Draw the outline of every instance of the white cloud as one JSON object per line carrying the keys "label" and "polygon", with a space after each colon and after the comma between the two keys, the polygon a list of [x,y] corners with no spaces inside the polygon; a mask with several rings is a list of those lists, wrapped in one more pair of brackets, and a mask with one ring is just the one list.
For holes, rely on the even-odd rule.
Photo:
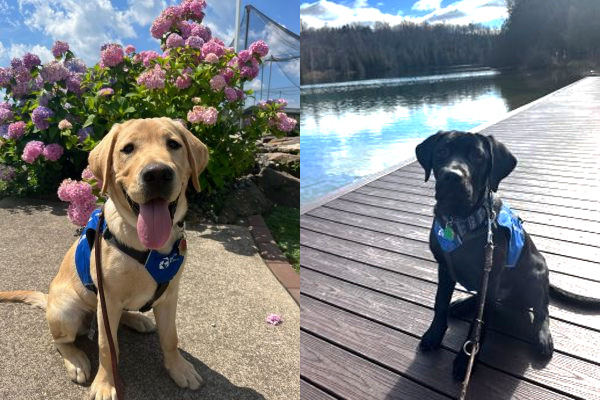
{"label": "white cloud", "polygon": [[68,0],[19,0],[19,8],[24,17],[26,25],[31,29],[40,30],[54,40],[60,40],[67,41],[74,52],[88,64],[93,64],[98,61],[101,45],[108,42],[115,42],[122,43],[124,39],[138,37],[133,25],[146,25],[158,14],[165,4],[164,0],[147,0],[137,1],[129,0],[127,9],[122,11],[114,8],[108,0],[88,0],[84,1]]}
{"label": "white cloud", "polygon": [[[207,6],[206,13],[208,17],[202,22],[211,29],[213,35],[223,40],[226,45],[228,45],[233,41],[235,33],[235,20],[236,2],[232,0],[216,0],[207,2]],[[240,22],[243,17],[244,9],[241,10]],[[220,21],[218,25],[213,21]]]}
{"label": "white cloud", "polygon": [[303,3],[300,7],[301,20],[311,28],[320,28],[325,26],[332,27],[338,27],[351,24],[372,25],[379,21],[388,23],[391,25],[396,25],[406,20],[417,20],[414,18],[406,17],[384,13],[380,10],[376,8],[367,6],[366,2],[359,2],[359,6],[364,3],[365,7],[356,7],[356,3],[350,7],[327,0],[321,0],[311,3]]}
{"label": "white cloud", "polygon": [[434,10],[439,9],[441,5],[441,0],[418,0],[412,7],[412,9],[415,10],[423,11]]}
{"label": "white cloud", "polygon": [[0,41],[0,65],[7,65],[12,58],[18,58],[22,57],[25,53],[30,52],[36,54],[40,59],[44,63],[50,61],[54,58],[51,52],[47,47],[36,44],[36,45],[17,43],[18,44],[12,43],[7,49]]}
{"label": "white cloud", "polygon": [[404,21],[437,23],[444,22],[455,24],[484,23],[507,18],[508,14],[504,3],[500,0],[459,0],[441,9],[441,0],[419,0],[412,5],[413,10],[425,11],[434,10],[428,14],[420,17],[405,15],[396,15],[385,13],[377,8],[367,6],[358,8],[357,5],[366,5],[366,2],[356,2],[351,6],[347,6],[328,0],[319,0],[311,3],[303,3],[300,8],[301,19],[303,23],[312,28],[331,27],[339,27],[350,24],[358,24],[372,26],[378,21],[385,22],[391,25],[396,25]]}
{"label": "white cloud", "polygon": [[291,78],[296,79],[296,82],[299,82],[300,76],[300,59],[295,59],[291,61],[284,63],[282,68],[287,75]]}
{"label": "white cloud", "polygon": [[431,13],[423,17],[424,20],[430,22],[446,22],[456,24],[465,25],[471,23],[484,23],[500,19],[506,19],[508,15],[507,9],[501,1],[479,0],[460,0],[446,7],[437,9]]}

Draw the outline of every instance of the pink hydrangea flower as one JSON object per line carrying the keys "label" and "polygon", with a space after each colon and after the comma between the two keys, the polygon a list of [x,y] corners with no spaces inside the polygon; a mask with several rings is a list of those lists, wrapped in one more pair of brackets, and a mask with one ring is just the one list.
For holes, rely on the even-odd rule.
{"label": "pink hydrangea flower", "polygon": [[46,160],[51,161],[57,161],[63,155],[64,151],[63,147],[60,144],[54,143],[46,145],[43,149],[43,150],[42,154]]}
{"label": "pink hydrangea flower", "polygon": [[283,320],[281,316],[277,314],[269,314],[266,318],[266,322],[272,325],[277,325],[283,322]]}
{"label": "pink hydrangea flower", "polygon": [[264,41],[260,40],[251,44],[249,48],[250,52],[259,56],[259,57],[263,57],[267,55],[269,51],[268,45],[264,42]]}
{"label": "pink hydrangea flower", "polygon": [[179,89],[182,90],[188,88],[192,83],[192,77],[186,74],[184,74],[176,78],[175,86]]}
{"label": "pink hydrangea flower", "polygon": [[12,119],[13,117],[13,112],[9,109],[11,108],[0,108],[0,123],[5,122]]}
{"label": "pink hydrangea flower", "polygon": [[252,53],[248,50],[243,50],[238,53],[238,59],[243,63],[247,63],[252,57]]}
{"label": "pink hydrangea flower", "polygon": [[161,39],[166,32],[170,29],[172,22],[171,20],[161,15],[154,20],[150,30],[152,36],[157,39]]}
{"label": "pink hydrangea flower", "polygon": [[0,67],[0,87],[5,87],[9,85],[10,84],[11,76],[12,76],[11,72],[9,68],[4,68]]}
{"label": "pink hydrangea flower", "polygon": [[155,59],[160,58],[160,54],[155,51],[141,51],[143,52],[137,54],[134,58],[134,62],[142,62],[145,67],[150,67],[151,65],[151,61]]}
{"label": "pink hydrangea flower", "polygon": [[215,75],[210,81],[210,85],[213,91],[220,91],[226,86],[226,82],[224,77],[221,75]]}
{"label": "pink hydrangea flower", "polygon": [[40,141],[31,141],[26,144],[21,157],[26,163],[32,164],[42,153],[44,149],[44,144]]}
{"label": "pink hydrangea flower", "polygon": [[205,43],[202,47],[202,54],[206,56],[208,54],[212,53],[216,55],[217,57],[221,57],[224,55],[225,51],[223,45],[218,42],[215,38],[213,38]]}
{"label": "pink hydrangea flower", "polygon": [[188,112],[187,117],[188,121],[192,123],[202,123],[206,125],[213,125],[217,122],[218,116],[218,112],[215,107],[194,106],[192,110]]}
{"label": "pink hydrangea flower", "polygon": [[191,35],[200,37],[201,38],[206,42],[210,40],[212,36],[212,33],[210,29],[206,26],[199,24],[194,24],[192,28]]}
{"label": "pink hydrangea flower", "polygon": [[53,45],[52,49],[52,53],[56,58],[60,57],[69,50],[69,46],[67,42],[57,41]]}
{"label": "pink hydrangea flower", "polygon": [[37,129],[42,130],[48,129],[49,125],[48,119],[54,115],[53,111],[48,108],[43,106],[40,106],[33,110],[31,117],[32,120]]}
{"label": "pink hydrangea flower", "polygon": [[41,75],[44,81],[47,82],[52,83],[56,82],[61,81],[67,78],[70,74],[69,70],[60,62],[55,60],[48,63],[44,65],[41,71]]}
{"label": "pink hydrangea flower", "polygon": [[89,165],[82,171],[81,177],[85,180],[89,180],[96,179],[89,166]]}
{"label": "pink hydrangea flower", "polygon": [[193,26],[192,24],[186,21],[178,21],[176,25],[180,32],[183,39],[188,39],[191,35],[192,30]]}
{"label": "pink hydrangea flower", "polygon": [[225,79],[225,81],[229,84],[231,80],[234,76],[234,72],[232,69],[228,68],[225,69],[225,70],[220,73],[222,74]]}
{"label": "pink hydrangea flower", "polygon": [[92,188],[88,183],[75,181],[71,179],[65,179],[59,187],[57,192],[59,199],[70,203],[68,210],[68,217],[73,223],[80,226],[84,226],[92,212],[96,207],[97,197],[93,195]]}
{"label": "pink hydrangea flower", "polygon": [[41,62],[40,58],[36,55],[28,52],[23,57],[23,62],[24,66],[30,70],[35,67],[41,64]]}
{"label": "pink hydrangea flower", "polygon": [[153,69],[148,70],[140,75],[137,80],[138,85],[142,85],[147,87],[149,89],[161,89],[165,87],[165,83],[166,71],[162,70],[159,64],[156,64]]}
{"label": "pink hydrangea flower", "polygon": [[12,123],[8,127],[8,131],[7,136],[12,139],[18,139],[24,135],[25,131],[26,125],[24,121],[20,121]]}
{"label": "pink hydrangea flower", "polygon": [[212,53],[208,53],[205,57],[205,61],[210,64],[214,64],[218,62],[219,61],[219,57],[216,54]]}
{"label": "pink hydrangea flower", "polygon": [[106,97],[110,96],[114,94],[114,90],[111,88],[101,88],[97,93],[98,96]]}
{"label": "pink hydrangea flower", "polygon": [[68,91],[76,94],[80,94],[83,92],[82,83],[82,74],[78,73],[71,73],[66,79],[66,86]]}
{"label": "pink hydrangea flower", "polygon": [[278,129],[284,132],[289,132],[293,130],[298,122],[294,118],[288,117],[284,112],[278,112],[275,118],[270,121],[270,125],[275,125]]}
{"label": "pink hydrangea flower", "polygon": [[14,167],[6,165],[0,164],[0,181],[3,181],[7,182],[13,180],[16,175],[16,171]]}
{"label": "pink hydrangea flower", "polygon": [[127,45],[124,50],[127,55],[134,53],[136,50],[136,48],[132,45]]}
{"label": "pink hydrangea flower", "polygon": [[183,46],[185,42],[184,40],[179,34],[175,33],[171,33],[168,37],[166,41],[166,44],[167,48],[172,48],[181,47]]}
{"label": "pink hydrangea flower", "polygon": [[196,49],[201,49],[204,43],[204,40],[198,36],[191,36],[189,37],[188,37],[185,43],[185,45]]}
{"label": "pink hydrangea flower", "polygon": [[95,200],[84,203],[71,203],[68,208],[67,213],[68,217],[73,224],[80,226],[85,226],[89,218],[93,211],[97,208],[96,202]]}
{"label": "pink hydrangea flower", "polygon": [[60,130],[65,130],[73,128],[71,122],[65,119],[62,119],[58,124],[59,131]]}
{"label": "pink hydrangea flower", "polygon": [[206,0],[185,0],[182,5],[186,16],[196,19],[201,20],[204,18],[204,13],[203,11],[206,6]]}
{"label": "pink hydrangea flower", "polygon": [[230,87],[225,87],[224,92],[225,96],[229,102],[234,102],[238,100],[236,90]]}
{"label": "pink hydrangea flower", "polygon": [[103,67],[113,67],[123,62],[124,54],[122,46],[117,44],[109,44],[105,45],[101,51],[101,58],[100,65]]}

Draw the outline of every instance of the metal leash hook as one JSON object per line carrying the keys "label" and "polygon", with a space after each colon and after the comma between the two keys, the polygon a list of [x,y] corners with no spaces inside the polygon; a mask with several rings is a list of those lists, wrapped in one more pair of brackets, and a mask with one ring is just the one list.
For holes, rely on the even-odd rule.
{"label": "metal leash hook", "polygon": [[[464,380],[463,379],[459,400],[465,400],[476,354],[480,351],[480,340],[483,323],[483,315],[487,293],[489,278],[493,263],[493,251],[494,247],[493,240],[493,222],[496,218],[496,214],[493,210],[493,198],[490,190],[489,194],[488,215],[488,223],[487,242],[485,248],[485,255],[484,272],[478,307],[477,317],[474,322],[475,324],[472,332],[471,339],[465,342],[462,349],[469,358]],[[466,348],[471,344],[471,352]]]}

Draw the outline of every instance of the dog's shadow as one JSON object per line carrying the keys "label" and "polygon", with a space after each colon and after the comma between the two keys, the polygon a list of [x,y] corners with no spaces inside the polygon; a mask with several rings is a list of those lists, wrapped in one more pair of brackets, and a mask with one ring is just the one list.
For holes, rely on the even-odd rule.
{"label": "dog's shadow", "polygon": [[[119,370],[125,389],[125,395],[127,399],[135,400],[172,399],[219,399],[264,400],[265,396],[250,388],[237,386],[230,382],[226,377],[210,368],[200,360],[184,350],[179,350],[186,360],[192,363],[204,380],[204,385],[198,390],[183,389],[176,385],[169,375],[163,364],[163,358],[157,332],[147,334],[135,332],[127,328],[120,327],[118,334],[120,349]],[[77,337],[76,345],[80,348],[89,356],[92,367],[92,377],[86,385],[90,385],[97,371],[98,365],[98,353],[97,338],[92,341],[85,336]]]}
{"label": "dog's shadow", "polygon": [[[513,399],[519,385],[528,384],[521,379],[529,369],[537,370],[545,367],[550,360],[537,355],[531,342],[532,332],[532,322],[530,313],[507,309],[498,310],[489,322],[489,327],[485,343],[482,347],[479,359],[475,365],[467,394],[467,399]],[[466,339],[471,319],[451,317],[448,322],[449,327],[443,341],[441,349],[426,352],[416,348],[413,360],[406,370],[400,372],[411,379],[400,379],[389,393],[385,400],[414,399],[426,398],[415,389],[415,384],[432,388],[431,394],[432,398],[443,398],[433,391],[444,393],[458,399],[461,389],[461,383],[453,380],[452,375],[454,358]]]}
{"label": "dog's shadow", "polygon": [[197,234],[204,239],[208,239],[219,242],[225,250],[239,255],[252,256],[256,254],[257,250],[254,243],[246,227],[231,225],[218,225],[210,226],[202,224],[186,224],[186,230],[188,233],[193,235]]}

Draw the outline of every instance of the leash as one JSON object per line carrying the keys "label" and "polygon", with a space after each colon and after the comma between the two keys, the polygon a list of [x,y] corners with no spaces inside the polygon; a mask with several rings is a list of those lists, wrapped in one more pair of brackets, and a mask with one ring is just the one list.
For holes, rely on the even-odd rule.
{"label": "leash", "polygon": [[103,319],[105,330],[108,340],[111,359],[112,373],[118,400],[124,400],[123,387],[118,370],[115,347],[108,318],[103,286],[101,259],[101,245],[100,234],[104,219],[104,208],[102,208],[98,221],[98,224],[95,237],[95,248],[96,270],[98,290]]}
{"label": "leash", "polygon": [[483,324],[483,316],[489,281],[489,277],[493,264],[493,251],[494,247],[492,226],[496,216],[493,210],[493,197],[489,182],[493,167],[494,160],[493,157],[493,150],[488,139],[490,159],[488,175],[486,182],[486,191],[488,198],[486,204],[487,217],[488,221],[487,240],[485,247],[485,252],[484,271],[480,293],[477,315],[474,321],[474,327],[471,333],[471,337],[464,344],[462,350],[469,358],[466,373],[461,387],[460,400],[465,400],[471,376],[475,358],[480,349],[480,342]]}

